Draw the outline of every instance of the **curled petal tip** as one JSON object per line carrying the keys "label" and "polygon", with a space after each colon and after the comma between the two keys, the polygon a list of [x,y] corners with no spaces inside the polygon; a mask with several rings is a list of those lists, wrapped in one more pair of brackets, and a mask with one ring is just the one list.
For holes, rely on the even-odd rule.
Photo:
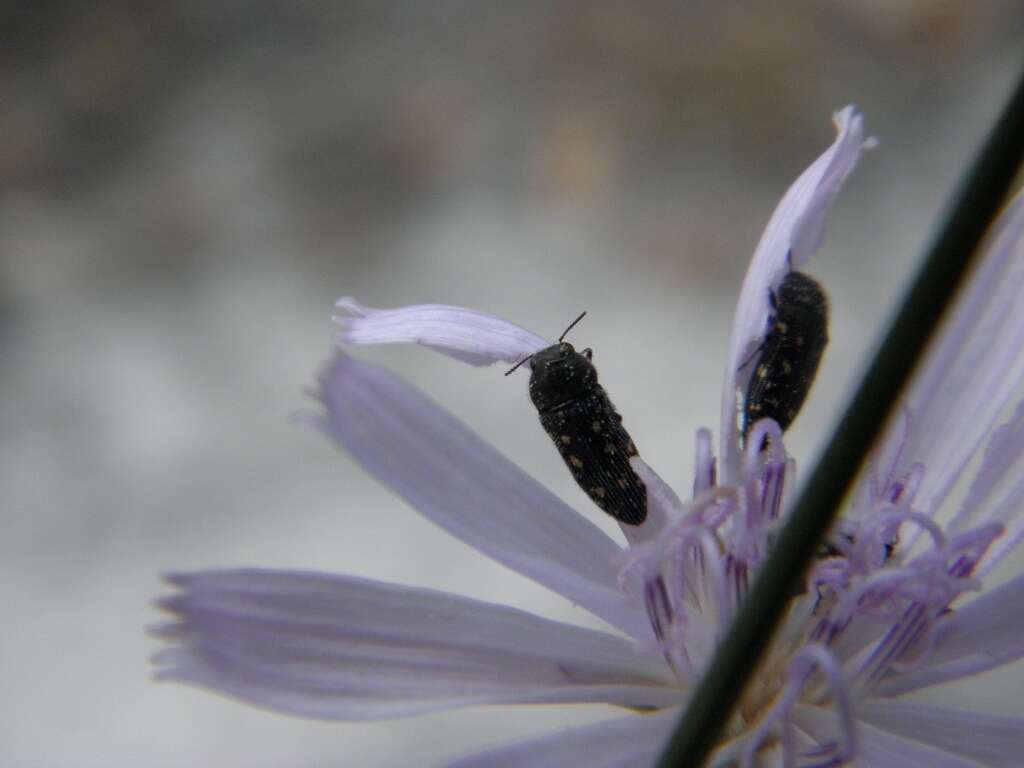
{"label": "curled petal tip", "polygon": [[349,313],[355,316],[365,316],[366,312],[363,306],[357,300],[352,297],[345,296],[338,299],[335,304],[335,308]]}

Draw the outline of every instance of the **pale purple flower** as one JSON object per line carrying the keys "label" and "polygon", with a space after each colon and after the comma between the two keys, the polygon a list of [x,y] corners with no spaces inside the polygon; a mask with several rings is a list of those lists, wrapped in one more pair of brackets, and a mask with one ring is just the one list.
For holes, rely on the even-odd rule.
{"label": "pale purple flower", "polygon": [[[642,527],[623,526],[629,545],[623,548],[423,394],[391,372],[339,352],[320,376],[318,395],[324,409],[312,420],[368,472],[419,512],[479,551],[556,591],[618,629],[618,633],[575,627],[494,603],[347,576],[262,570],[209,571],[168,576],[178,591],[160,602],[176,619],[158,630],[171,644],[157,656],[158,675],[225,692],[262,707],[301,716],[350,720],[383,718],[476,704],[601,702],[632,709],[616,719],[521,742],[457,760],[456,766],[643,766],[656,758],[763,561],[794,491],[795,466],[773,421],[761,421],[741,446],[736,403],[767,325],[769,292],[790,268],[801,268],[820,244],[827,209],[866,145],[860,116],[850,106],[837,115],[838,139],[787,191],[756,250],[742,290],[727,363],[718,458],[708,430],[699,430],[693,491],[681,498],[638,458],[632,463],[648,487],[650,516]],[[1017,766],[1024,751],[1024,720],[920,703],[905,695],[962,679],[1024,657],[1024,575],[992,588],[981,580],[1024,537],[1024,404],[999,426],[1024,378],[1024,200],[1018,198],[1005,212],[977,270],[887,433],[830,543],[836,554],[818,560],[712,759],[713,765]],[[346,345],[415,342],[476,365],[519,359],[551,343],[502,319],[471,310],[434,304],[377,311],[343,298],[339,303],[339,341]],[[952,504],[951,492],[979,453],[976,472],[961,502]]]}

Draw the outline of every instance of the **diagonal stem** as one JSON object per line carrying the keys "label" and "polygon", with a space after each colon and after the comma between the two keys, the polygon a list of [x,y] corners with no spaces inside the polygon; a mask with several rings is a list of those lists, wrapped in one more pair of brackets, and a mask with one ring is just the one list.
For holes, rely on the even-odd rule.
{"label": "diagonal stem", "polygon": [[787,523],[742,606],[739,615],[715,655],[659,761],[658,768],[698,768],[704,764],[775,631],[792,596],[871,447],[886,422],[938,324],[969,269],[990,223],[995,218],[1024,158],[1024,80],[1023,76],[956,196],[918,274],[859,387],[798,498]]}

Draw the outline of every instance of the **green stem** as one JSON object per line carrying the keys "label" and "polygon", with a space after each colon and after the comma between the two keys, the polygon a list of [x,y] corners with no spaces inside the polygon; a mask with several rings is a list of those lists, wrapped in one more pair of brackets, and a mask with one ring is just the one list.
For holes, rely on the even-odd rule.
{"label": "green stem", "polygon": [[658,768],[700,767],[718,742],[719,736],[770,641],[822,538],[832,525],[840,505],[924,351],[926,345],[968,271],[988,227],[997,214],[1024,157],[1024,82],[1022,78],[975,162],[881,346],[802,492],[726,638],[722,642],[658,763]]}

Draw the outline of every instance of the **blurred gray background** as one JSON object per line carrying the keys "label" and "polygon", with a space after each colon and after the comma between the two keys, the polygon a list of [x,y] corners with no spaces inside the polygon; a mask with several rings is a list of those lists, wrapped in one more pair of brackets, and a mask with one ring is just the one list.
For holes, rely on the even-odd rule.
{"label": "blurred gray background", "polygon": [[[591,312],[572,339],[593,348],[603,379],[646,459],[674,484],[689,486],[694,429],[718,424],[719,390],[732,309],[749,256],[776,202],[794,177],[832,141],[831,112],[856,101],[879,142],[841,195],[822,252],[809,271],[824,280],[833,300],[832,343],[810,403],[792,431],[791,449],[805,461],[812,456],[958,177],[1014,79],[1024,18],[1018,2],[796,2],[781,4],[690,3],[234,2],[6,4],[0,12],[0,558],[0,766],[425,766],[471,747],[609,715],[599,707],[472,710],[376,724],[317,723],[273,715],[205,692],[150,681],[147,657],[158,645],[144,635],[162,570],[250,564],[350,572],[521,605],[553,617],[588,621],[561,600],[447,538],[373,483],[321,437],[287,422],[330,348],[332,301],[347,293],[374,307],[439,301],[483,308],[553,337],[583,308]],[[464,366],[416,348],[363,351],[403,371],[589,516],[601,517],[576,488],[538,425],[520,379]],[[1017,695],[1003,676],[961,688],[959,701],[1012,712]]]}

